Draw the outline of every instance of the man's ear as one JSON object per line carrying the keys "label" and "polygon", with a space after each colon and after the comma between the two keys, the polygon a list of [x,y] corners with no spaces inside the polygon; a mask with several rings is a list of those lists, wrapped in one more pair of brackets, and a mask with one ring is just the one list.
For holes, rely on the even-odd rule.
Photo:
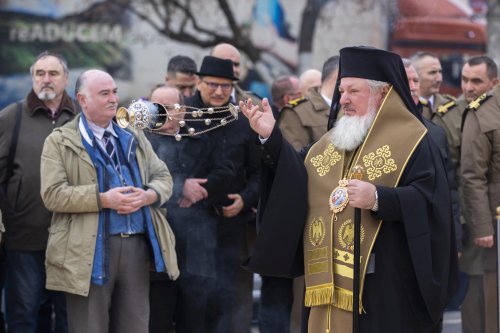
{"label": "man's ear", "polygon": [[381,91],[381,95],[382,99],[385,98],[385,97],[389,91],[390,90],[390,86],[387,85],[387,86],[382,87]]}
{"label": "man's ear", "polygon": [[283,101],[284,105],[288,104],[288,101],[289,103],[290,98],[288,94],[285,94],[282,99],[283,99]]}
{"label": "man's ear", "polygon": [[78,94],[77,92],[76,98],[81,107],[85,107],[84,106],[86,103],[86,96],[80,92]]}

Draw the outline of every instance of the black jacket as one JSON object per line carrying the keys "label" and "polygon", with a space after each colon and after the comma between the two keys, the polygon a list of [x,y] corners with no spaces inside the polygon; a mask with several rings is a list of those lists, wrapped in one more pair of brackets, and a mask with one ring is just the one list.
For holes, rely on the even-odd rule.
{"label": "black jacket", "polygon": [[[206,132],[209,139],[216,146],[215,149],[219,150],[221,158],[231,161],[236,172],[233,178],[227,180],[229,188],[225,189],[225,195],[232,193],[237,193],[241,195],[244,203],[244,208],[237,218],[242,221],[246,222],[253,218],[253,214],[250,208],[257,207],[259,183],[260,159],[255,142],[256,135],[251,129],[248,120],[240,113],[237,119],[212,131]],[[229,116],[229,111],[223,114],[203,115],[212,119],[212,123],[208,127],[203,121],[190,122],[188,117],[187,122],[192,124],[197,131],[202,131],[221,122],[214,119]],[[192,107],[201,108],[208,108],[203,102],[198,91],[194,96],[185,100],[185,104]],[[227,205],[233,201],[228,200],[222,204]]]}
{"label": "black jacket", "polygon": [[451,200],[456,243],[458,252],[462,252],[462,244],[463,232],[460,220],[460,214],[461,216],[458,192],[458,184],[457,184],[455,171],[451,157],[448,143],[445,131],[439,126],[424,118],[424,125],[427,127],[429,135],[432,140],[437,146],[441,154],[447,175],[448,184],[450,189]]}
{"label": "black jacket", "polygon": [[[165,162],[173,179],[173,190],[172,195],[165,205],[167,209],[167,219],[173,230],[176,237],[176,248],[180,270],[195,275],[215,278],[215,256],[217,217],[212,205],[219,205],[222,199],[221,194],[227,187],[227,180],[234,176],[234,170],[230,161],[221,158],[211,141],[205,135],[193,136],[184,136],[180,141],[176,141],[175,137],[146,132],[147,137],[151,143],[154,150],[160,159]],[[181,208],[178,203],[182,196],[184,183],[187,178],[206,178],[207,182],[201,186],[207,188],[208,198],[200,201],[188,208]]]}

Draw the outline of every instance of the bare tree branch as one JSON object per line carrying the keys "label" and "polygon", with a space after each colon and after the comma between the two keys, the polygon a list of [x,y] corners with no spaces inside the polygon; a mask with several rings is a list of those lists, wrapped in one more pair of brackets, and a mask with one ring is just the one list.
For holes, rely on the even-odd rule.
{"label": "bare tree branch", "polygon": [[179,1],[175,0],[172,0],[173,5],[182,11],[187,19],[192,23],[194,29],[198,31],[208,35],[215,39],[224,37],[211,30],[206,29],[199,25],[197,21],[195,15],[194,17],[193,12],[188,6],[182,5]]}
{"label": "bare tree branch", "polygon": [[234,15],[227,1],[225,0],[218,0],[219,6],[224,14],[228,22],[230,28],[233,33],[232,40],[231,44],[237,48],[243,51],[253,62],[257,62],[260,57],[260,52],[253,44],[249,38],[242,33],[242,27],[238,25],[234,18]]}
{"label": "bare tree branch", "polygon": [[219,7],[220,7],[226,18],[230,28],[233,34],[234,39],[238,40],[241,36],[241,33],[240,28],[236,22],[234,18],[234,16],[226,0],[218,0]]}
{"label": "bare tree branch", "polygon": [[[142,20],[146,22],[158,32],[162,32],[163,31],[163,27],[158,24],[153,20],[152,20],[150,16],[136,9],[136,7],[130,4],[129,4],[124,7],[124,8],[132,13],[138,17]],[[117,3],[116,6],[120,6]]]}
{"label": "bare tree branch", "polygon": [[300,32],[299,39],[299,53],[312,51],[312,46],[316,23],[318,17],[322,7],[327,3],[336,0],[308,0],[302,14],[302,19]]}
{"label": "bare tree branch", "polygon": [[[254,47],[250,40],[242,33],[242,29],[236,21],[227,0],[217,0],[220,8],[228,23],[231,32],[230,36],[222,35],[215,30],[211,30],[199,24],[196,16],[194,15],[197,11],[191,8],[192,0],[156,0],[138,1],[124,0],[112,1],[108,0],[108,4],[117,6],[128,11],[151,26],[155,31],[171,39],[186,43],[190,43],[202,47],[210,47],[220,43],[229,43],[234,45],[248,55],[251,60],[255,62],[260,58],[260,51]],[[172,17],[176,17],[180,20],[178,26],[174,26],[175,22]],[[152,9],[152,13],[148,13],[144,6],[148,6]],[[194,29],[194,33],[188,30]]]}
{"label": "bare tree branch", "polygon": [[[148,1],[151,5],[155,13],[160,19],[161,21],[165,21],[166,19],[166,17],[161,15],[163,14],[162,13],[160,8],[156,0],[152,0]],[[162,3],[165,5],[165,2]],[[164,8],[165,10],[165,7]]]}

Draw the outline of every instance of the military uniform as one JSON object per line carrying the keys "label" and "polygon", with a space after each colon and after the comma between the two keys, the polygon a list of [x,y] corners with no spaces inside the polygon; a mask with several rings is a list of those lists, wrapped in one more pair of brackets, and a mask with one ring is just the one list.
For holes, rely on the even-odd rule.
{"label": "military uniform", "polygon": [[[429,114],[431,114],[437,112],[440,106],[442,106],[452,101],[456,101],[456,97],[446,94],[442,94],[438,93],[433,95],[433,100],[432,107],[429,101],[422,98],[421,97],[421,101],[423,100],[427,101],[428,110]],[[428,111],[424,109],[424,116],[426,116],[426,118],[430,118],[425,113]]]}
{"label": "military uniform", "polygon": [[[463,222],[464,234],[464,250],[460,259],[460,270],[470,275],[478,275],[482,276],[483,272],[483,266],[481,258],[483,249],[477,246],[473,243],[473,239],[471,227],[472,222],[466,223],[465,218]],[[485,94],[480,97],[471,103],[466,105],[463,112],[464,113],[463,117],[465,118],[468,112],[474,112],[492,95],[488,94]],[[460,189],[460,194],[462,214],[465,217],[465,209],[467,208],[463,200],[463,191],[461,186]]]}
{"label": "military uniform", "polygon": [[[460,152],[461,127],[462,115],[467,105],[466,101],[462,98],[456,99],[449,95],[436,94],[434,98],[434,102],[431,109],[430,103],[422,98],[421,101],[423,107],[422,114],[425,118],[430,119],[431,121],[445,130],[450,150],[450,154],[454,166],[459,166]],[[457,168],[457,177],[459,174]]]}
{"label": "military uniform", "polygon": [[[466,273],[468,277],[467,290],[461,305],[462,329],[462,333],[480,333],[484,332],[484,327],[485,323],[484,316],[484,298],[483,275],[483,265],[482,258],[484,249],[475,245],[471,227],[473,223],[465,221],[465,210],[467,207],[463,199],[463,189],[461,185],[459,188],[459,195],[462,216],[463,240],[463,247],[462,254],[459,261],[460,271]],[[470,104],[464,106],[460,105],[460,109],[463,113],[462,118],[473,109],[477,109],[486,99],[486,94]],[[459,167],[456,172],[460,172]]]}
{"label": "military uniform", "polygon": [[[484,237],[490,235],[495,235],[494,221],[496,207],[500,205],[500,86],[491,91],[491,97],[483,100],[482,104],[476,108],[471,108],[464,118],[461,163],[464,199],[467,207],[465,211],[467,221],[471,228],[471,238]],[[497,308],[496,299],[497,295],[496,280],[496,257],[497,245],[495,240],[494,248],[483,248],[482,260],[484,271],[485,319],[485,333],[498,332],[496,320]]]}
{"label": "military uniform", "polygon": [[322,135],[327,132],[327,126],[330,107],[326,102],[319,92],[311,91],[306,97],[302,97],[291,101],[281,110],[278,122],[279,127],[286,140],[297,150],[298,150],[320,139]]}

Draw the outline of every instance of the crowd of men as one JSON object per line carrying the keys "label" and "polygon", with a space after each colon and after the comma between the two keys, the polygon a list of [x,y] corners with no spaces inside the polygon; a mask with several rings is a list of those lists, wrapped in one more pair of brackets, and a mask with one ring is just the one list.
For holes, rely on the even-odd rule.
{"label": "crowd of men", "polygon": [[[311,69],[298,76],[288,75],[277,77],[271,86],[271,102],[239,87],[241,58],[238,48],[226,43],[214,46],[199,66],[189,56],[177,55],[169,60],[164,81],[151,91],[148,100],[163,105],[169,114],[161,128],[153,131],[119,127],[114,118],[120,102],[117,85],[111,75],[99,69],[84,70],[77,79],[74,100],[68,94],[68,65],[61,55],[45,51],[36,57],[30,69],[33,86],[24,99],[0,111],[0,183],[2,187],[0,230],[3,234],[2,275],[5,310],[0,332],[179,332],[250,333],[253,311],[253,273],[260,274],[262,282],[257,324],[261,333],[350,332],[354,328],[364,332],[441,332],[444,308],[460,306],[463,333],[497,332],[497,309],[495,211],[500,204],[500,90],[496,63],[487,56],[473,56],[465,60],[461,73],[462,95],[455,97],[439,93],[444,78],[438,55],[421,51],[406,60],[391,52],[365,47],[345,48],[325,61],[321,70]],[[229,105],[238,105],[244,115],[233,119]],[[354,166],[363,168],[362,177],[355,177]],[[208,131],[223,119],[233,120]],[[201,119],[192,110],[205,110]]]}

